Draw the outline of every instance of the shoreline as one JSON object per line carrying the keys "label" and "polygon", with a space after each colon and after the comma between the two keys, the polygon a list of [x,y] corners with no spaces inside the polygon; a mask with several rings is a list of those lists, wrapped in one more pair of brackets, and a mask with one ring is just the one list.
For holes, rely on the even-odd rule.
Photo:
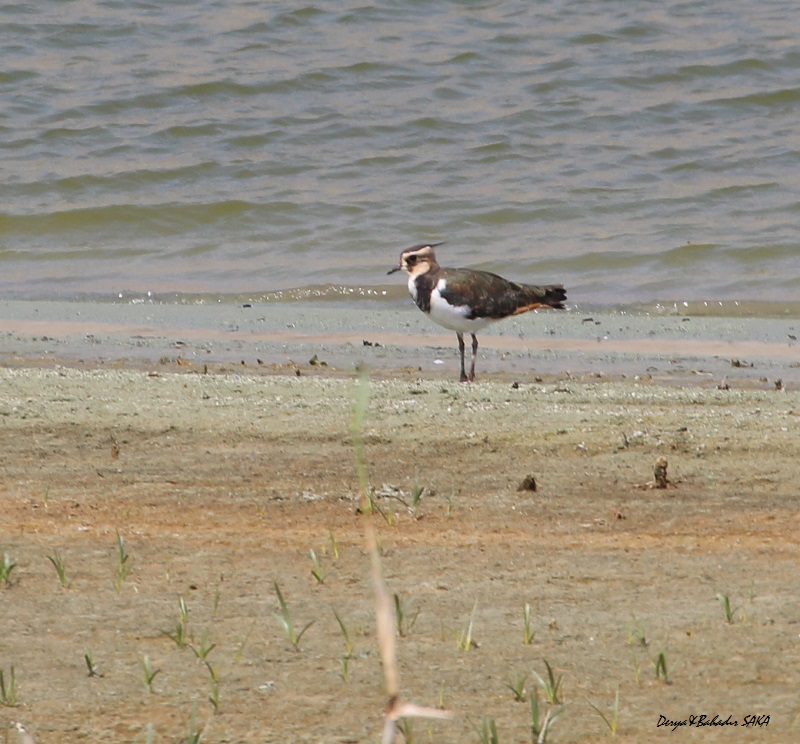
{"label": "shoreline", "polygon": [[[218,305],[210,306],[4,301],[0,303],[0,364],[17,366],[58,364],[87,366],[108,364],[197,366],[230,365],[288,371],[324,366],[329,373],[349,374],[362,364],[380,375],[415,372],[424,376],[457,376],[458,359],[455,335],[436,325],[408,303],[388,309],[371,305],[347,307],[308,303],[264,305]],[[744,318],[604,312],[582,313],[573,308],[565,312],[532,313],[496,323],[479,334],[478,383],[482,379],[532,379],[542,375],[598,375],[612,378],[646,376],[689,384],[774,385],[776,380],[789,387],[800,387],[800,318]]]}

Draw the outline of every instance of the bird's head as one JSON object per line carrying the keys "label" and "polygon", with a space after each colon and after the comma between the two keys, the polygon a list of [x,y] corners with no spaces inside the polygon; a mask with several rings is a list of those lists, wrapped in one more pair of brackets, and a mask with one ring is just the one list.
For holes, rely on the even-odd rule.
{"label": "bird's head", "polygon": [[417,245],[403,251],[400,256],[399,264],[387,272],[389,275],[403,269],[412,276],[418,276],[438,267],[438,265],[433,248],[441,244],[441,242]]}

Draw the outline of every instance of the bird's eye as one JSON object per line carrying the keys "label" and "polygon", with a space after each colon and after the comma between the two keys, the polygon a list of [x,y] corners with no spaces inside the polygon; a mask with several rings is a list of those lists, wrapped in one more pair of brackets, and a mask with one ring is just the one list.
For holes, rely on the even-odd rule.
{"label": "bird's eye", "polygon": [[417,256],[412,254],[413,255],[408,256],[406,260],[409,265],[411,265],[415,264],[417,260]]}

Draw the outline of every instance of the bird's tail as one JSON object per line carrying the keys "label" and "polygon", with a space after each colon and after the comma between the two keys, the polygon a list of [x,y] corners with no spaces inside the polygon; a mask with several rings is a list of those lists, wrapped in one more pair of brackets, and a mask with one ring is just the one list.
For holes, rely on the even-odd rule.
{"label": "bird's tail", "polygon": [[555,309],[564,309],[567,297],[565,288],[560,284],[542,286],[532,285],[523,285],[525,300],[528,304],[526,309],[533,309],[533,307],[539,307]]}
{"label": "bird's tail", "polygon": [[555,285],[550,285],[542,287],[545,292],[545,298],[544,303],[552,309],[564,309],[567,298],[566,289],[560,284]]}

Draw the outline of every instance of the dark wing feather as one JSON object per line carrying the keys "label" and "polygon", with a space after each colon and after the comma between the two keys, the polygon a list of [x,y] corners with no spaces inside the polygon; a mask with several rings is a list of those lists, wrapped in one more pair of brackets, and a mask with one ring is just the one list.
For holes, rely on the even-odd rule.
{"label": "dark wing feather", "polygon": [[453,305],[468,305],[471,309],[470,318],[486,318],[499,319],[540,307],[563,309],[563,302],[566,298],[566,293],[561,285],[538,286],[515,283],[490,272],[475,270],[452,270],[442,269],[438,278],[445,278],[447,282],[445,289],[440,292],[443,298]]}

